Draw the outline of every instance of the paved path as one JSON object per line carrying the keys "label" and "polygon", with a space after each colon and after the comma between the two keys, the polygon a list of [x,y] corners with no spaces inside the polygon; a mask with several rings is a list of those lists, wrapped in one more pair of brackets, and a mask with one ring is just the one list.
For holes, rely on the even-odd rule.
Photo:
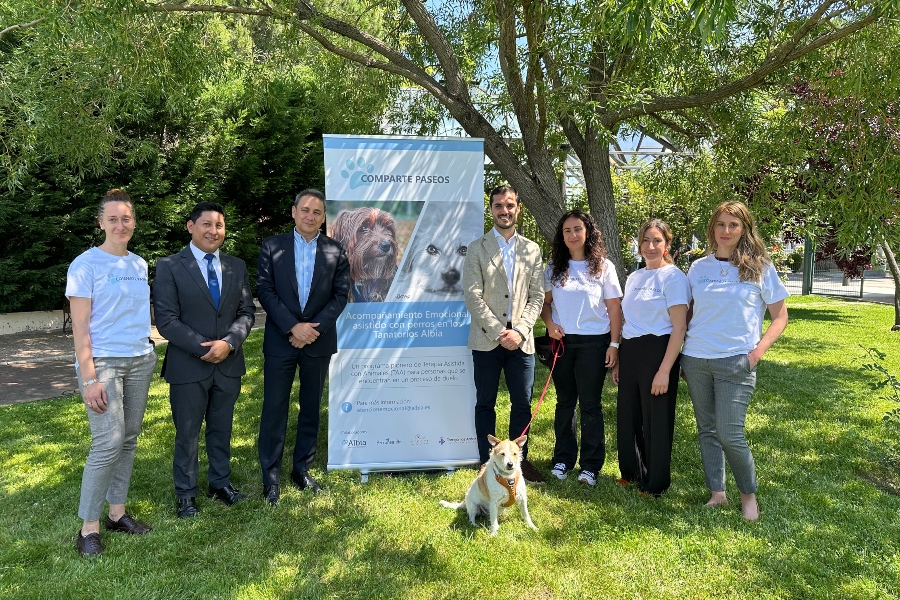
{"label": "paved path", "polygon": [[[74,345],[71,333],[63,334],[61,329],[0,335],[0,405],[6,405],[78,394],[78,386],[74,368]],[[258,307],[254,330],[265,325],[265,312]],[[150,337],[159,346],[166,343],[154,326]]]}

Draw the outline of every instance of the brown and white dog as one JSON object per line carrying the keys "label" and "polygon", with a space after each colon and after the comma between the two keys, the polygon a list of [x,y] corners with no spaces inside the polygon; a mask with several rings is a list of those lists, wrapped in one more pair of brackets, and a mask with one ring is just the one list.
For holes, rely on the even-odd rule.
{"label": "brown and white dog", "polygon": [[353,302],[381,302],[385,300],[393,278],[397,269],[397,247],[394,220],[390,214],[377,208],[365,207],[357,209],[340,211],[333,226],[331,237],[342,243],[347,252],[350,265],[350,274],[353,284],[349,300]]}
{"label": "brown and white dog", "polygon": [[487,514],[490,520],[490,535],[496,535],[499,527],[498,518],[506,508],[516,503],[526,524],[534,530],[538,529],[532,521],[528,512],[526,486],[521,471],[522,449],[527,439],[525,435],[515,440],[501,440],[489,434],[488,439],[492,446],[489,458],[467,491],[464,501],[456,503],[441,500],[440,504],[445,507],[455,509],[466,507],[470,522],[474,525],[477,514]]}

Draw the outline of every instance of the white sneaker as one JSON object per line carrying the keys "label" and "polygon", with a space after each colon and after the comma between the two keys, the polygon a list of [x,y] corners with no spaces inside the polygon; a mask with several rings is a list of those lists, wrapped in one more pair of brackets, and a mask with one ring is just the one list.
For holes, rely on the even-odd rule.
{"label": "white sneaker", "polygon": [[560,480],[565,480],[568,475],[568,470],[564,463],[556,463],[551,470],[551,474],[558,478]]}
{"label": "white sneaker", "polygon": [[582,470],[579,475],[577,479],[578,482],[585,483],[590,486],[595,486],[597,479],[596,473],[586,470]]}

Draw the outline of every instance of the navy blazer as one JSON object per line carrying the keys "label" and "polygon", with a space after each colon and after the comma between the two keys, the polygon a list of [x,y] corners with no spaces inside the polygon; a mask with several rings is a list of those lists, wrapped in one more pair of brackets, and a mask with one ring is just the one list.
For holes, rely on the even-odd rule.
{"label": "navy blazer", "polygon": [[267,313],[263,350],[264,354],[275,356],[288,356],[297,351],[287,339],[291,328],[299,322],[319,323],[317,330],[321,334],[315,341],[301,349],[309,356],[325,356],[337,352],[336,322],[347,303],[351,284],[348,258],[343,246],[335,240],[320,233],[317,242],[317,249],[310,292],[305,309],[301,309],[294,260],[294,235],[293,231],[270,237],[263,241],[258,260],[257,292],[260,303]]}
{"label": "navy blazer", "polygon": [[[154,313],[157,329],[168,341],[161,374],[169,384],[180,384],[200,381],[212,374],[217,367],[225,376],[240,377],[246,372],[242,345],[249,334],[255,319],[255,308],[249,284],[249,277],[244,261],[220,251],[219,256],[222,268],[220,303],[217,311],[197,261],[188,246],[180,252],[157,261],[153,289]],[[199,359],[210,350],[199,344],[214,340],[226,340],[236,349],[222,363],[214,364]]]}

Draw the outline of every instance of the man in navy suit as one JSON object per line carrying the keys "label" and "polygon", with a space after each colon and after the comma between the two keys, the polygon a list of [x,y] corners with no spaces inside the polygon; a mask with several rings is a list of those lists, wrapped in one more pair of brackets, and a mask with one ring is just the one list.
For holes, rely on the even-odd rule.
{"label": "man in navy suit", "polygon": [[259,256],[257,286],[259,300],[267,314],[264,341],[264,394],[258,448],[263,480],[263,495],[273,507],[280,499],[280,473],[285,441],[291,386],[299,368],[299,411],[291,479],[299,488],[318,492],[322,488],[308,472],[315,458],[321,400],[331,357],[337,350],[336,321],[346,305],[351,284],[347,254],[341,244],[320,231],[325,220],[325,196],[316,189],[306,189],[297,194],[292,209],[295,226],[292,232],[270,237],[263,241]]}
{"label": "man in navy suit", "polygon": [[170,403],[176,432],[173,462],[173,474],[179,518],[194,517],[199,511],[195,501],[197,491],[199,434],[204,418],[206,423],[206,450],[208,458],[208,496],[219,498],[229,507],[245,498],[230,482],[230,447],[234,408],[240,390],[241,378],[246,371],[242,345],[249,334],[256,316],[245,262],[219,250],[225,238],[225,215],[221,205],[203,201],[195,206],[187,222],[187,228],[192,238],[190,244],[179,253],[160,259],[157,263],[153,291],[156,326],[168,342],[161,374],[170,385]]}

